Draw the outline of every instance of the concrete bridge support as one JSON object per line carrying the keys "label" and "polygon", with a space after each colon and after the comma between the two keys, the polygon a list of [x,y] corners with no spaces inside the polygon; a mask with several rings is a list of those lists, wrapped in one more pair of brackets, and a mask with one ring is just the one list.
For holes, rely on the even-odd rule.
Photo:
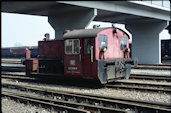
{"label": "concrete bridge support", "polygon": [[97,13],[97,9],[84,9],[86,10],[69,11],[69,9],[66,13],[62,14],[58,14],[58,12],[56,15],[52,16],[48,16],[48,21],[54,29],[55,31],[55,39],[59,39],[62,38],[63,34],[63,33],[65,30],[78,29],[83,29],[96,17]]}
{"label": "concrete bridge support", "polygon": [[131,32],[132,36],[132,58],[138,57],[139,61],[139,63],[144,64],[160,64],[161,62],[161,45],[159,37],[159,33],[167,26],[167,21],[158,21],[152,22],[152,21],[150,22],[145,22],[129,24],[126,24],[126,28]]}

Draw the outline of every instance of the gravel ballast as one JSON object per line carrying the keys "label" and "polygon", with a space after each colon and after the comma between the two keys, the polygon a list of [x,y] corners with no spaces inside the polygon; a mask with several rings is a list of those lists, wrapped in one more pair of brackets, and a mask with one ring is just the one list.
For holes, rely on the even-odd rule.
{"label": "gravel ballast", "polygon": [[58,113],[47,109],[46,109],[31,105],[27,105],[23,103],[20,103],[10,99],[10,98],[3,97],[1,98],[2,108],[2,113]]}
{"label": "gravel ballast", "polygon": [[50,84],[33,83],[16,82],[4,79],[2,79],[2,84],[5,83],[15,84],[20,85],[29,85],[34,86],[41,87],[49,89],[57,90],[62,91],[66,91],[80,93],[87,94],[91,94],[103,96],[116,97],[122,98],[131,99],[154,102],[171,103],[171,96],[168,94],[159,93],[151,92],[143,92],[131,90],[118,89],[104,88],[95,89],[91,88],[78,87],[74,86],[66,86]]}
{"label": "gravel ballast", "polygon": [[[153,92],[155,93],[149,92],[143,92],[131,90],[118,89],[102,88],[97,89],[80,87],[72,86],[66,86],[58,85],[46,84],[27,82],[19,82],[14,80],[2,79],[1,80],[2,84],[4,83],[22,85],[28,85],[46,88],[55,90],[73,92],[85,94],[91,94],[103,96],[116,97],[130,99],[146,101],[152,102],[171,103],[171,96],[168,94],[159,93]],[[2,105],[2,112],[5,113],[52,113],[52,111],[42,108],[40,108],[36,106],[31,106],[16,102],[7,98],[2,97],[1,99]],[[144,74],[161,75],[159,76],[164,75],[171,76],[170,73],[170,71],[158,70],[154,70],[132,69],[131,72],[132,74],[137,73]],[[161,82],[149,80],[148,81],[144,80],[133,80],[129,79],[131,80],[124,80],[122,81],[131,82],[149,83],[160,84],[171,84],[170,82]],[[55,113],[54,110],[53,112]]]}

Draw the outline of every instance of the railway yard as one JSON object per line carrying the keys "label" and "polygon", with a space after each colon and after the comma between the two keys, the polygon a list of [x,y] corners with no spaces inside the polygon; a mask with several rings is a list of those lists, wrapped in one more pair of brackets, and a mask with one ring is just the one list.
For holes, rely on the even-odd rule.
{"label": "railway yard", "polygon": [[1,59],[1,78],[2,98],[1,96],[2,104],[2,113],[20,113],[18,112],[26,113],[59,113],[77,113],[75,112],[84,113],[89,113],[93,112],[102,113],[167,113],[171,112],[171,79],[170,70],[171,66],[170,64],[154,65],[145,65],[139,64],[138,67],[132,67],[131,74],[129,79],[119,80],[103,85],[99,85],[92,81],[72,79],[52,79],[47,76],[41,79],[33,77],[29,77],[25,76],[25,66],[21,64],[21,59]]}
{"label": "railway yard", "polygon": [[29,1],[25,2],[20,1],[10,2],[6,1],[2,2],[2,30],[3,28],[1,55],[1,97],[2,113],[171,113],[171,41],[170,36],[171,32],[170,4],[169,0],[162,0],[158,1],[154,0],[142,0],[136,1],[130,0],[125,2],[117,1],[84,1],[80,2],[74,1],[59,1],[33,2]]}
{"label": "railway yard", "polygon": [[85,1],[81,2],[73,1],[59,1],[33,2],[29,1],[25,2],[20,1],[10,2],[6,1],[2,2],[2,7],[3,23],[2,30],[3,28],[1,55],[1,95],[2,113],[171,113],[171,41],[170,36],[171,32],[170,27],[170,4],[169,0],[159,0],[161,1],[151,0],[147,1],[143,0],[136,1],[130,0],[125,2],[117,1]]}

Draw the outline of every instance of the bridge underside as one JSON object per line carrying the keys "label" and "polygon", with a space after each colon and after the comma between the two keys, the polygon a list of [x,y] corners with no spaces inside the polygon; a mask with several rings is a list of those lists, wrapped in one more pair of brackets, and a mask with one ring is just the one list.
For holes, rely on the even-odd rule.
{"label": "bridge underside", "polygon": [[[70,5],[62,3],[58,3],[54,1],[46,2],[27,2],[23,1],[25,2],[2,2],[2,9],[1,7],[2,12],[13,13],[26,14],[30,15],[47,16],[58,16],[70,14],[70,12],[79,12],[91,9],[95,9],[94,8],[90,8],[73,5]],[[135,15],[118,12],[111,11],[99,9],[97,9],[97,14],[95,18],[94,17],[94,21],[99,21],[116,23],[120,23],[124,24],[129,23],[134,23],[143,22],[148,21],[146,22],[152,21],[156,21],[156,19],[146,17],[142,16]]]}
{"label": "bridge underside", "polygon": [[[95,1],[91,2],[62,2],[57,2],[53,1],[47,2],[27,2],[2,2],[2,9],[1,7],[2,12],[13,13],[44,16],[48,16],[48,21],[55,30],[55,38],[57,39],[62,38],[63,32],[68,29],[84,29],[92,20],[97,21],[125,24],[127,29],[131,32],[133,37],[132,40],[132,44],[133,50],[132,48],[133,57],[138,57],[140,63],[145,63],[156,64],[161,63],[160,58],[160,45],[159,34],[163,29],[167,27],[167,21],[169,12],[163,12],[160,9],[156,14],[156,9],[155,11],[153,7],[150,11],[150,7],[146,8],[143,5],[139,7],[135,4],[127,2],[113,2],[111,1],[103,2],[98,1],[97,3]],[[96,5],[93,6],[93,4],[97,4]],[[158,17],[155,15],[159,15]]]}

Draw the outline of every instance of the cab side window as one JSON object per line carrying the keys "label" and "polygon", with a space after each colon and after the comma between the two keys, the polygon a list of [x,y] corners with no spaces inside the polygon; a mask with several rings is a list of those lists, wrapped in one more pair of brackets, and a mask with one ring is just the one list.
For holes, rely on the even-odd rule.
{"label": "cab side window", "polygon": [[84,54],[90,54],[91,52],[92,40],[93,39],[84,39]]}
{"label": "cab side window", "polygon": [[65,53],[68,54],[72,54],[72,40],[65,40]]}
{"label": "cab side window", "polygon": [[65,40],[65,54],[79,54],[80,52],[80,41],[77,39],[67,39],[69,40]]}
{"label": "cab side window", "polygon": [[74,50],[73,48],[73,54],[79,54],[80,47],[79,40],[73,40],[73,46]]}
{"label": "cab side window", "polygon": [[101,33],[98,37],[99,41],[99,48],[106,48],[107,50],[107,35],[101,35]]}
{"label": "cab side window", "polygon": [[123,50],[125,49],[123,48],[127,48],[127,38],[125,37],[120,37],[120,49]]}

